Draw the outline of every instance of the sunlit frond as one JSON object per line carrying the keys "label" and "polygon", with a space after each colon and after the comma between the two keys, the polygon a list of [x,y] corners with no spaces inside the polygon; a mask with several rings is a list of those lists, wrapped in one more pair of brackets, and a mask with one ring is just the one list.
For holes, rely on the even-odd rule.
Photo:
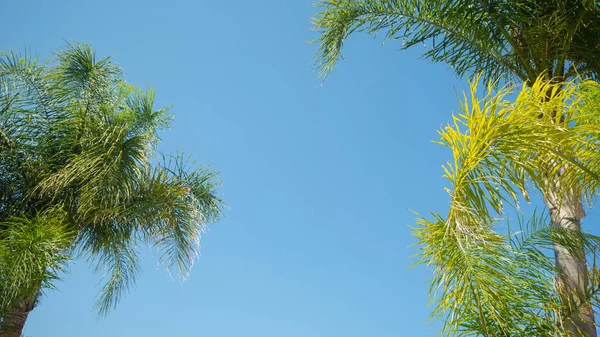
{"label": "sunlit frond", "polygon": [[560,275],[548,253],[557,245],[566,248],[574,257],[597,256],[600,238],[576,231],[550,226],[546,217],[534,214],[529,221],[520,220],[520,230],[500,234],[493,225],[502,221],[505,211],[519,214],[519,201],[529,201],[532,186],[544,191],[555,186],[549,184],[559,181],[560,186],[556,193],[568,193],[575,189],[591,199],[600,186],[598,149],[600,145],[600,128],[591,106],[596,104],[600,86],[594,82],[568,83],[563,86],[546,82],[541,78],[531,86],[524,85],[513,103],[507,97],[515,92],[513,85],[493,91],[494,84],[489,86],[486,95],[480,98],[477,94],[478,81],[471,82],[471,90],[461,102],[461,112],[453,117],[453,122],[440,131],[441,143],[452,150],[453,160],[444,166],[445,176],[449,182],[450,208],[446,217],[435,214],[432,222],[421,217],[415,234],[421,247],[420,262],[435,268],[431,294],[436,306],[432,315],[445,321],[445,334],[452,335],[556,336],[566,333],[565,326],[583,304],[598,301],[598,284],[592,282],[581,298],[574,299],[553,281],[552,275]]}

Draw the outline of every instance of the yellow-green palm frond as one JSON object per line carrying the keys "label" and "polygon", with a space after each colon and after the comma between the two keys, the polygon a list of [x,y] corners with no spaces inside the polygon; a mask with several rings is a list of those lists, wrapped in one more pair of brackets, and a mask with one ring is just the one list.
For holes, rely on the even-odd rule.
{"label": "yellow-green palm frond", "polygon": [[[431,266],[434,270],[431,294],[436,306],[432,315],[445,321],[445,333],[449,335],[520,336],[551,336],[560,335],[568,315],[579,304],[562,300],[552,277],[557,271],[546,252],[558,243],[575,253],[583,251],[596,256],[600,240],[596,237],[544,225],[547,220],[534,214],[529,221],[521,221],[521,232],[499,233],[493,226],[506,210],[519,215],[519,201],[528,201],[534,187],[544,191],[551,187],[550,182],[560,181],[559,193],[576,190],[591,198],[599,188],[599,161],[600,129],[596,112],[600,85],[587,81],[556,84],[545,82],[541,76],[534,84],[525,85],[518,93],[513,85],[494,90],[495,85],[489,85],[485,97],[477,96],[478,80],[471,82],[471,91],[463,96],[460,113],[454,116],[452,122],[440,131],[441,143],[452,150],[453,160],[444,165],[445,178],[449,181],[450,208],[446,217],[434,214],[434,220],[420,219],[415,234],[420,245],[419,261]],[[598,285],[592,285],[587,294],[587,300],[598,300]],[[514,103],[507,99],[516,93]]]}
{"label": "yellow-green palm frond", "polygon": [[[461,101],[461,113],[453,116],[453,122],[440,131],[441,143],[452,150],[454,160],[444,165],[445,175],[451,185],[450,191],[452,200],[449,217],[457,220],[459,228],[466,229],[471,218],[477,223],[491,223],[494,217],[490,208],[501,214],[503,204],[516,205],[522,195],[528,202],[529,194],[526,184],[530,181],[535,187],[544,190],[553,176],[560,175],[563,190],[578,189],[591,196],[598,188],[600,180],[599,160],[597,151],[600,141],[600,129],[593,111],[586,110],[595,98],[587,92],[600,92],[600,85],[587,81],[579,85],[572,83],[562,86],[545,82],[541,78],[530,87],[525,84],[513,103],[506,99],[507,95],[514,93],[514,86],[502,87],[495,93],[489,85],[487,95],[482,98],[477,97],[477,81],[472,82],[470,96]],[[569,170],[559,170],[567,165]]]}

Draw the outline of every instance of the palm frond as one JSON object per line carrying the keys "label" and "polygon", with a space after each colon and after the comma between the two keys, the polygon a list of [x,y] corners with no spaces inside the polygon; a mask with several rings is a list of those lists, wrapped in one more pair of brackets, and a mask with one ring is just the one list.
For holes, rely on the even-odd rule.
{"label": "palm frond", "polygon": [[449,336],[511,336],[515,335],[522,336],[554,335],[559,329],[553,323],[557,322],[559,303],[552,280],[545,277],[547,270],[539,267],[548,267],[548,257],[542,256],[533,261],[522,258],[523,254],[512,248],[508,241],[510,237],[496,233],[486,225],[477,227],[475,235],[449,230],[448,220],[434,214],[434,220],[430,221],[420,218],[414,233],[422,245],[419,262],[431,266],[434,270],[434,277],[431,283],[430,293],[436,306],[432,312],[432,318],[442,319],[445,323],[442,333]]}
{"label": "palm frond", "polygon": [[166,107],[156,110],[154,108],[155,90],[148,88],[144,91],[135,88],[126,100],[130,114],[132,129],[140,133],[149,133],[149,136],[153,139],[158,138],[157,131],[165,129],[169,127],[172,118],[169,114],[170,107]]}
{"label": "palm frond", "polygon": [[487,81],[503,75],[514,76],[524,81],[528,80],[532,83],[540,73],[545,72],[549,78],[555,78],[560,81],[578,76],[597,78],[600,42],[597,37],[600,20],[600,9],[595,1],[567,1],[551,0],[540,3],[536,1],[497,1],[481,0],[459,1],[411,0],[320,0],[315,3],[321,10],[313,19],[313,27],[321,35],[315,42],[319,43],[316,59],[316,66],[322,77],[328,76],[341,56],[341,51],[345,41],[353,32],[362,31],[373,34],[382,34],[387,39],[403,41],[400,48],[405,49],[417,45],[426,45],[428,49],[422,55],[429,60],[447,63],[457,75],[482,74]]}
{"label": "palm frond", "polygon": [[56,66],[52,68],[52,78],[55,84],[54,89],[64,91],[74,98],[85,99],[89,100],[91,98],[101,94],[106,90],[110,90],[122,73],[120,68],[113,63],[109,57],[104,57],[97,61],[95,51],[89,45],[72,43],[62,50],[56,53]]}
{"label": "palm frond", "polygon": [[0,223],[0,314],[6,309],[17,299],[35,294],[42,288],[51,288],[58,277],[68,259],[68,250],[75,234],[68,226],[67,214],[63,209],[56,207],[37,214],[32,217],[22,215],[12,217]]}
{"label": "palm frond", "polygon": [[[102,314],[115,305],[123,294],[134,281],[137,270],[134,248],[142,241],[149,243],[160,252],[159,262],[169,271],[176,268],[180,275],[185,277],[197,256],[201,235],[207,223],[218,220],[221,212],[222,202],[215,194],[215,189],[219,183],[214,172],[203,168],[192,171],[180,155],[163,162],[154,168],[148,168],[140,178],[135,180],[134,190],[126,198],[122,197],[112,204],[93,203],[98,206],[86,217],[90,222],[81,232],[78,240],[81,253],[100,257],[96,263],[98,270],[110,270],[111,274],[98,301],[97,306]],[[113,246],[119,242],[123,242],[117,248]]]}
{"label": "palm frond", "polygon": [[201,167],[195,170],[190,170],[191,163],[185,160],[181,155],[168,158],[164,158],[162,163],[150,172],[150,177],[146,180],[149,184],[142,186],[142,195],[147,195],[146,202],[155,199],[150,203],[146,203],[146,212],[151,211],[160,214],[153,226],[146,226],[142,224],[146,240],[150,241],[161,253],[160,261],[170,272],[175,266],[181,276],[185,277],[192,266],[197,254],[201,235],[206,225],[219,219],[223,202],[216,194],[215,190],[220,185],[220,181],[216,179],[216,173],[206,168]]}
{"label": "palm frond", "polygon": [[491,20],[481,1],[363,0],[343,0],[339,1],[318,1],[316,5],[322,9],[313,19],[313,27],[322,35],[315,41],[320,44],[315,64],[323,77],[329,74],[341,56],[341,50],[346,39],[355,31],[364,31],[375,34],[382,33],[386,39],[402,40],[401,50],[420,44],[429,44],[428,49],[423,56],[434,61],[445,61],[458,75],[483,72],[486,78],[496,78],[502,74],[511,73],[526,79],[531,71],[528,67],[520,66],[515,61],[516,56],[510,49],[497,26],[490,24]]}
{"label": "palm frond", "polygon": [[139,240],[135,237],[134,228],[126,223],[118,223],[113,220],[102,223],[97,223],[82,230],[78,239],[79,252],[88,256],[88,261],[94,265],[94,272],[102,274],[106,281],[97,297],[95,307],[100,315],[105,315],[114,309],[129,288],[135,285],[136,275],[139,270],[139,261],[136,249]]}

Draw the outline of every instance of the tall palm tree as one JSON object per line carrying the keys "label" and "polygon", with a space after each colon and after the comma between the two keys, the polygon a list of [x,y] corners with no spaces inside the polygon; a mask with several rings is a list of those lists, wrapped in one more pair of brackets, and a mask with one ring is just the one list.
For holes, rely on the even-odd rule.
{"label": "tall palm tree", "polygon": [[138,266],[136,246],[149,243],[158,250],[167,270],[177,269],[184,274],[192,266],[202,231],[206,223],[218,220],[222,203],[215,193],[218,181],[215,173],[206,168],[195,168],[180,155],[161,155],[156,151],[159,140],[158,132],[170,124],[169,108],[154,109],[154,90],[143,91],[125,82],[121,76],[121,70],[108,58],[97,59],[93,48],[82,44],[71,44],[57,53],[54,62],[42,63],[28,56],[12,53],[1,55],[0,64],[0,337],[19,337],[28,315],[35,306],[44,290],[51,288],[67,262],[81,256],[86,257],[108,278],[98,297],[97,308],[100,314],[107,313],[134,282]]}
{"label": "tall palm tree", "polygon": [[[322,76],[327,76],[340,58],[344,41],[354,32],[383,33],[387,39],[401,40],[401,48],[406,49],[418,44],[427,43],[432,46],[422,55],[434,61],[446,62],[460,76],[467,74],[482,74],[485,81],[491,81],[503,75],[531,84],[541,75],[545,80],[558,83],[579,77],[598,79],[600,67],[600,7],[596,0],[502,0],[498,1],[482,0],[329,0],[316,2],[322,9],[313,19],[314,28],[320,33],[316,63]],[[559,176],[555,176],[556,180],[542,191],[554,226],[579,231],[581,219],[584,215],[580,194],[574,189],[568,193],[559,192],[560,188]],[[567,289],[581,293],[587,281],[585,259],[578,258],[558,244],[554,246],[556,263],[561,272],[561,282]],[[582,329],[590,336],[596,336],[592,307],[583,307],[579,313],[579,320],[573,330]],[[570,166],[563,166],[560,171],[564,173]],[[548,99],[551,93],[547,92],[543,99]]]}

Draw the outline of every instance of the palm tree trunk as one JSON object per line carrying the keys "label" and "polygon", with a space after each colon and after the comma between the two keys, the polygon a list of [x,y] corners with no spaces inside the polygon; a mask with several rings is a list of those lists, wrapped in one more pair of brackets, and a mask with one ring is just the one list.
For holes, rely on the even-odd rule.
{"label": "palm tree trunk", "polygon": [[26,320],[30,312],[34,309],[39,293],[38,291],[36,294],[26,297],[15,302],[2,317],[2,321],[0,323],[0,337],[21,337]]}
{"label": "palm tree trunk", "polygon": [[[560,289],[564,291],[566,301],[577,309],[565,323],[569,330],[572,337],[578,336],[597,337],[594,316],[594,311],[590,303],[585,300],[586,289],[589,285],[588,268],[583,247],[579,247],[580,252],[573,252],[568,250],[560,244],[554,243],[555,263],[560,272],[558,279]],[[557,177],[544,196],[546,204],[550,212],[552,226],[575,231],[579,234],[581,233],[581,220],[585,215],[579,193],[572,190],[568,191],[561,191],[559,177]],[[566,168],[561,168],[562,173]]]}

